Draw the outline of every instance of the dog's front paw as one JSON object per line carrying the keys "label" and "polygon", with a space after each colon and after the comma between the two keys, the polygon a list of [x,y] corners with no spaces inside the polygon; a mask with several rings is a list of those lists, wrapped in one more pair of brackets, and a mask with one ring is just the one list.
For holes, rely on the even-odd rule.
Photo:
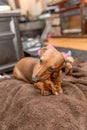
{"label": "dog's front paw", "polygon": [[41,93],[43,96],[47,96],[51,94],[51,92],[49,91],[43,90],[45,91],[41,91]]}
{"label": "dog's front paw", "polygon": [[63,92],[63,90],[60,86],[58,89],[59,94],[62,94]]}
{"label": "dog's front paw", "polygon": [[63,90],[59,84],[54,86],[56,87],[58,93],[61,94],[63,93]]}
{"label": "dog's front paw", "polygon": [[55,92],[54,95],[59,95],[58,92]]}
{"label": "dog's front paw", "polygon": [[41,88],[42,90],[44,85],[43,82],[36,82],[38,83],[34,83],[34,87],[41,90]]}

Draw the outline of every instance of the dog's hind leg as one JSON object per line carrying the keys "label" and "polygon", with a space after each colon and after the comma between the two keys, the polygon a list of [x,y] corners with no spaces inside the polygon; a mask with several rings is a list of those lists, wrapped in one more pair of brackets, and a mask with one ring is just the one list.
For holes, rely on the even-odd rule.
{"label": "dog's hind leg", "polygon": [[28,83],[30,83],[21,73],[15,66],[13,73],[13,75],[16,79],[24,81]]}

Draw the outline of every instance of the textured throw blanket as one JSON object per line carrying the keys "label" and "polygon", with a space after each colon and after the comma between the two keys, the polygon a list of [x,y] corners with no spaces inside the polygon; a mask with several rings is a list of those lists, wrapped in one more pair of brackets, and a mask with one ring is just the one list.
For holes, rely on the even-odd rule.
{"label": "textured throw blanket", "polygon": [[65,93],[58,96],[51,95],[49,96],[41,96],[40,91],[34,88],[33,85],[22,82],[12,78],[13,79],[6,79],[0,80],[0,130],[87,130],[87,62],[82,62],[76,61],[73,68],[73,74],[74,75],[70,76],[63,75],[63,81],[62,85],[64,92]]}

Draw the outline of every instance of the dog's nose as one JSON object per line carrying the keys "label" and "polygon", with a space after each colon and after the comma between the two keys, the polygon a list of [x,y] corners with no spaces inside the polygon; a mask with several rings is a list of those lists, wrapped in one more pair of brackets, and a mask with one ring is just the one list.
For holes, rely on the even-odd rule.
{"label": "dog's nose", "polygon": [[37,82],[39,79],[37,75],[36,77],[32,77],[32,81]]}

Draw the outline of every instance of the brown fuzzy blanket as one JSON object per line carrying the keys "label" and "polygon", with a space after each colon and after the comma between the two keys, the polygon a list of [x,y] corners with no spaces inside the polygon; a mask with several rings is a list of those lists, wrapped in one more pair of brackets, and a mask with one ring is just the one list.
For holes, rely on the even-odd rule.
{"label": "brown fuzzy blanket", "polygon": [[34,88],[33,85],[22,82],[15,79],[6,79],[0,80],[0,130],[87,130],[87,62],[79,63],[80,62],[75,62],[73,74],[72,76],[68,76],[64,75],[63,77],[63,81],[62,85],[64,92],[65,93],[58,96],[51,95],[49,96],[41,96],[40,91]]}

